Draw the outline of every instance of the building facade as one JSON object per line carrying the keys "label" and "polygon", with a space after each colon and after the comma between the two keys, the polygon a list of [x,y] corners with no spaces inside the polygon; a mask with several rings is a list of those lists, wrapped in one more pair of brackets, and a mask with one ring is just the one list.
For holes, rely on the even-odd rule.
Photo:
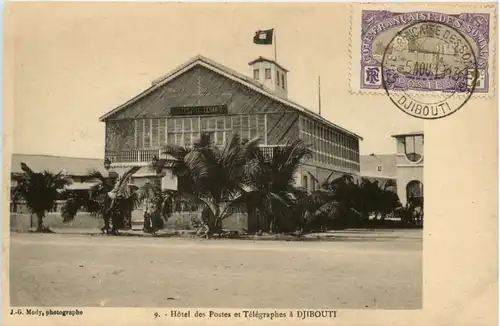
{"label": "building facade", "polygon": [[407,204],[411,198],[420,199],[423,201],[424,194],[423,179],[424,157],[424,132],[412,132],[409,133],[393,135],[396,141],[396,163],[397,185],[399,199],[403,205]]}
{"label": "building facade", "polygon": [[[386,188],[386,189],[397,193],[397,156],[394,154],[375,154],[373,153],[369,155],[361,155],[360,159],[361,177],[372,181],[377,181],[379,185]],[[387,185],[391,184],[391,186]]]}
{"label": "building facade", "polygon": [[[251,78],[201,56],[197,56],[158,80],[154,80],[150,88],[100,118],[106,124],[105,149],[105,158],[112,161],[111,170],[118,172],[133,165],[148,165],[155,156],[160,157],[163,144],[175,144],[189,146],[204,133],[208,133],[216,145],[223,145],[234,133],[238,133],[242,139],[259,137],[262,150],[267,154],[272,155],[273,148],[297,139],[303,139],[310,145],[313,152],[311,159],[304,161],[296,177],[296,184],[310,189],[317,187],[316,183],[325,179],[333,173],[340,175],[347,173],[359,175],[359,143],[361,137],[327,120],[313,112],[288,99],[288,89],[287,70],[274,61],[260,57],[250,63]],[[145,167],[133,175],[133,182],[138,185],[151,180],[160,180],[156,174]],[[165,169],[161,174],[162,188],[176,188],[176,179]]]}

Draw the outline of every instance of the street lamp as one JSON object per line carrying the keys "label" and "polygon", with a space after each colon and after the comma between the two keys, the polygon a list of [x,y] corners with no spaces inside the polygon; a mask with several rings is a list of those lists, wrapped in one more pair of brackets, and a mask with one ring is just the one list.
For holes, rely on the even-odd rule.
{"label": "street lamp", "polygon": [[110,169],[111,165],[111,160],[108,158],[107,157],[104,161],[104,168],[108,171]]}
{"label": "street lamp", "polygon": [[158,174],[161,173],[161,172],[163,168],[162,164],[158,164],[160,163],[160,161],[156,155],[152,157],[152,163],[156,173]]}

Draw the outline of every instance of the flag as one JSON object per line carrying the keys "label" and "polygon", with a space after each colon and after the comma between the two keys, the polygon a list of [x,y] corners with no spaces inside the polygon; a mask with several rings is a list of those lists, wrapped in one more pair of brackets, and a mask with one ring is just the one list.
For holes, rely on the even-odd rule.
{"label": "flag", "polygon": [[255,44],[264,45],[271,45],[273,42],[273,37],[274,29],[270,29],[268,30],[259,30],[255,32],[255,35],[253,40]]}

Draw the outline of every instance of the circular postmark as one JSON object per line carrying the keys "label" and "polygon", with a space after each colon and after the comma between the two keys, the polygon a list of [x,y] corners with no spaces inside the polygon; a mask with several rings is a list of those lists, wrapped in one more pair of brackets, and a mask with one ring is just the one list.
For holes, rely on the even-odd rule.
{"label": "circular postmark", "polygon": [[[408,25],[398,32],[391,40],[385,49],[382,59],[382,84],[388,96],[395,105],[404,112],[412,116],[423,119],[438,119],[449,115],[460,109],[470,98],[474,91],[478,76],[476,54],[468,39],[456,29],[449,25],[433,21],[419,21]],[[440,93],[438,97],[429,95],[436,92]]]}

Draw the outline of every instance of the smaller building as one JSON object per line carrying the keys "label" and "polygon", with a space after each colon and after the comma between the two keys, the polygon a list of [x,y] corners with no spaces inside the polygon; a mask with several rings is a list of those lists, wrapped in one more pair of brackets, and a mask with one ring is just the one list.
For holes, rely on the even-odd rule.
{"label": "smaller building", "polygon": [[423,204],[424,193],[423,184],[424,154],[424,133],[420,131],[401,134],[391,135],[396,141],[396,170],[398,195],[400,200],[403,205],[406,205],[410,200],[414,199]]}
{"label": "smaller building", "polygon": [[396,154],[375,154],[373,153],[369,155],[364,155],[360,156],[360,174],[362,178],[365,178],[371,181],[376,181],[382,186],[388,184],[388,182],[393,184],[396,186],[391,186],[387,188],[387,189],[397,193],[397,175],[396,160],[397,162]]}
{"label": "smaller building", "polygon": [[[37,172],[48,171],[52,173],[57,173],[62,171],[71,178],[72,184],[68,186],[68,190],[77,191],[88,191],[93,184],[89,182],[83,182],[82,178],[87,175],[91,171],[98,171],[105,176],[109,175],[104,166],[104,159],[83,158],[67,157],[61,156],[26,154],[12,154],[11,161],[11,188],[15,187],[17,177],[24,173],[21,168],[22,161],[29,166],[33,171]],[[10,209],[11,212],[27,212],[26,206],[22,202],[16,203],[11,202]],[[56,206],[56,211],[60,208]]]}

